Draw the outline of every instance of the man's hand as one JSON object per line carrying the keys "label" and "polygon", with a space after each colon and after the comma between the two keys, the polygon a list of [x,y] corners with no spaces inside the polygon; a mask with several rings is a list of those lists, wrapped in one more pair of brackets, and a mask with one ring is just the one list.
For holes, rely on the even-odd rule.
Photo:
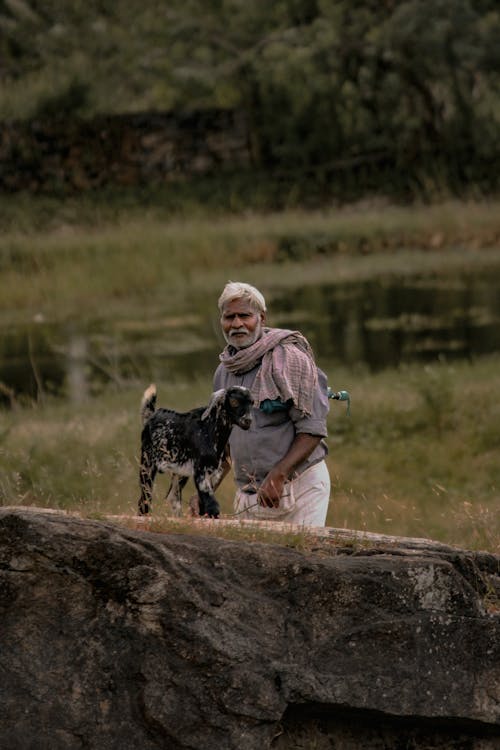
{"label": "man's hand", "polygon": [[268,474],[264,480],[258,491],[258,500],[260,505],[271,508],[278,508],[280,499],[283,491],[283,487],[287,477],[276,465]]}
{"label": "man's hand", "polygon": [[285,481],[293,476],[294,469],[311,454],[314,449],[321,441],[321,437],[303,433],[299,433],[295,438],[287,453],[268,473],[258,491],[258,500],[260,505],[271,508],[278,508]]}

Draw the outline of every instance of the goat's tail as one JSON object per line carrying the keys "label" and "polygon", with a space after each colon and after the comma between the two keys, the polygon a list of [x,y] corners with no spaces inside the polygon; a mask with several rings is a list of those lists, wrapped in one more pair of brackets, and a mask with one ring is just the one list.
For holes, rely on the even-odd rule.
{"label": "goat's tail", "polygon": [[145,391],[142,397],[140,409],[140,414],[143,426],[147,421],[154,413],[156,409],[156,404],[157,392],[155,384],[151,384]]}

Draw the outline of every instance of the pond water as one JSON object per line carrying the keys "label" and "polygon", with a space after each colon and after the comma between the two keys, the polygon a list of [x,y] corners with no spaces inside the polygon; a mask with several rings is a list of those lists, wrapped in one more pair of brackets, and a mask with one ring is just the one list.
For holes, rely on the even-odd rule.
{"label": "pond water", "polygon": [[[361,363],[374,370],[414,361],[428,362],[444,357],[448,359],[469,358],[498,351],[500,347],[500,297],[498,293],[498,272],[482,271],[473,274],[405,276],[359,282],[298,287],[270,295],[270,325],[300,329],[309,339],[318,359],[349,366]],[[29,326],[6,331],[0,344],[0,402],[6,406],[15,398],[39,399],[48,393],[78,401],[96,393],[112,381],[118,384],[130,380],[166,382],[170,379],[190,381],[203,377],[214,370],[223,341],[220,335],[217,315],[209,299],[210,309],[177,319],[168,317],[146,322],[101,320],[75,325],[52,325],[40,320]]]}

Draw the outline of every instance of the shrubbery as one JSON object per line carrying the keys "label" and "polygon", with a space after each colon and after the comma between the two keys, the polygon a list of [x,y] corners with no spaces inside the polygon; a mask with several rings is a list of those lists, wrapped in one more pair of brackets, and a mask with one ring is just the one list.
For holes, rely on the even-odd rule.
{"label": "shrubbery", "polygon": [[41,116],[84,116],[125,111],[231,109],[242,113],[249,123],[254,168],[263,168],[288,185],[306,182],[329,194],[332,184],[349,198],[360,191],[427,195],[449,190],[459,192],[472,183],[485,193],[497,190],[500,171],[499,135],[500,15],[496,0],[408,0],[404,2],[289,0],[274,3],[194,0],[177,0],[158,4],[152,0],[105,3],[96,1],[67,3],[33,1],[2,4],[0,118],[31,118]]}

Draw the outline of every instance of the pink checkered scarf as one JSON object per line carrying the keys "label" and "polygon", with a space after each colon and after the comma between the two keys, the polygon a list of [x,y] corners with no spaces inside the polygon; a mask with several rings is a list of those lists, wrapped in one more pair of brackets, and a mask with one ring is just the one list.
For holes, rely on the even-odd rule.
{"label": "pink checkered scarf", "polygon": [[263,334],[253,345],[236,351],[231,345],[227,346],[220,355],[220,360],[227,370],[234,374],[243,374],[251,370],[261,361],[262,363],[251,389],[254,400],[258,405],[267,399],[273,400],[280,399],[283,403],[291,399],[295,407],[305,415],[310,415],[312,411],[314,389],[317,383],[317,371],[312,350],[307,340],[300,332],[275,328],[263,328]]}

